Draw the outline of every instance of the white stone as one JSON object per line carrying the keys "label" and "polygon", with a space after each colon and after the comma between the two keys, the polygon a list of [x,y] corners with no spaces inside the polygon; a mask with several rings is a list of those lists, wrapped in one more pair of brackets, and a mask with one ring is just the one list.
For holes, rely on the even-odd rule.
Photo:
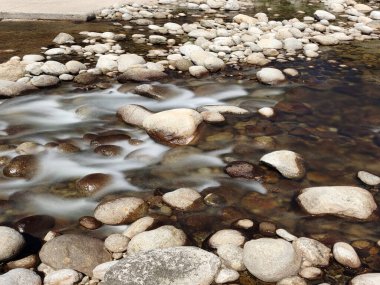
{"label": "white stone", "polygon": [[112,234],[106,238],[104,242],[104,245],[107,250],[111,252],[117,253],[121,253],[126,251],[129,243],[130,239],[125,236],[126,235],[118,234]]}
{"label": "white stone", "polygon": [[275,168],[285,177],[291,179],[298,179],[302,178],[305,174],[305,169],[302,157],[298,154],[292,151],[286,150],[281,150],[279,151],[275,151],[267,154],[262,157],[260,161],[271,166]]}
{"label": "white stone", "polygon": [[163,226],[156,229],[150,231],[146,231],[138,234],[133,237],[129,243],[127,252],[129,256],[130,255],[135,254],[139,252],[144,251],[155,249],[172,247],[181,246],[185,244],[186,240],[186,236],[183,231],[172,226]]}
{"label": "white stone", "polygon": [[336,261],[345,266],[352,268],[358,268],[361,266],[361,262],[355,250],[350,244],[342,242],[338,242],[334,244],[333,249],[333,255]]}
{"label": "white stone", "polygon": [[239,246],[232,244],[224,244],[219,246],[218,245],[217,252],[218,256],[220,257],[224,265],[228,268],[238,271],[242,271],[246,269],[246,268],[243,262],[243,249]]}
{"label": "white stone", "polygon": [[364,183],[371,186],[375,186],[379,184],[380,184],[380,177],[365,171],[359,171],[357,175],[360,180]]}
{"label": "white stone", "polygon": [[258,46],[263,49],[281,49],[283,46],[282,42],[278,40],[273,38],[268,38],[270,39],[262,39],[259,41],[257,43]]}
{"label": "white stone", "polygon": [[370,18],[374,20],[380,20],[380,11],[372,11],[370,14]]}
{"label": "white stone", "polygon": [[248,114],[249,112],[245,109],[236,106],[224,105],[210,105],[201,107],[200,106],[200,110],[205,111],[203,110],[209,111],[216,112],[224,114]]}
{"label": "white stone", "polygon": [[0,284],[9,285],[42,285],[41,277],[31,270],[22,268],[16,268],[18,269],[13,269],[2,275],[0,275]]}
{"label": "white stone", "polygon": [[331,251],[330,249],[320,242],[316,240],[304,237],[296,239],[293,243],[294,247],[301,253],[304,260],[308,262],[312,266],[328,266],[329,262]]}
{"label": "white stone", "polygon": [[139,219],[130,225],[123,233],[123,235],[127,236],[130,239],[134,237],[136,235],[140,233],[145,231],[154,224],[154,218],[148,216]]}
{"label": "white stone", "polygon": [[118,68],[117,57],[116,57],[113,55],[101,55],[98,59],[96,66],[96,68],[102,71],[102,73],[106,73],[112,71],[116,71]]}
{"label": "white stone", "polygon": [[230,269],[221,269],[215,278],[215,282],[218,284],[221,284],[235,281],[240,278],[238,277],[240,276],[238,272],[234,270]]}
{"label": "white stone", "polygon": [[329,20],[334,20],[336,19],[335,15],[332,14],[326,11],[322,10],[318,10],[314,12],[314,15],[316,19],[321,20],[326,20],[331,21]]}
{"label": "white stone", "polygon": [[72,269],[61,269],[47,274],[44,279],[44,285],[73,285],[78,283],[82,278],[82,274]]}
{"label": "white stone", "polygon": [[239,231],[230,229],[223,229],[225,230],[220,230],[213,234],[209,240],[210,247],[217,248],[222,245],[228,244],[232,244],[237,246],[241,246],[245,243],[245,238]]}
{"label": "white stone", "polygon": [[303,268],[299,273],[300,276],[306,279],[311,280],[318,279],[323,275],[323,271],[319,268],[315,267],[305,267],[307,268]]}
{"label": "white stone", "polygon": [[309,213],[315,215],[330,214],[351,217],[359,219],[367,219],[377,207],[376,203],[371,193],[364,189],[358,187],[346,186],[328,186],[324,187],[314,187],[303,189],[298,197],[298,200],[302,207]]}
{"label": "white stone", "polygon": [[61,32],[53,39],[53,42],[59,45],[65,44],[68,43],[73,43],[74,41],[74,37],[69,34]]}
{"label": "white stone", "polygon": [[300,269],[301,263],[301,256],[294,248],[291,243],[281,239],[261,238],[262,239],[252,240],[244,244],[244,263],[250,273],[261,280],[267,282],[276,282],[290,276],[296,275]]}
{"label": "white stone", "polygon": [[293,277],[288,277],[283,279],[276,283],[276,285],[307,285],[307,283],[303,278],[296,276],[291,276]]}
{"label": "white stone", "polygon": [[74,76],[70,74],[62,74],[59,76],[59,80],[64,81],[72,81],[74,78]]}
{"label": "white stone", "polygon": [[75,75],[79,73],[81,70],[85,70],[88,68],[84,64],[78,61],[74,60],[69,60],[71,61],[66,62],[66,65],[65,63],[67,69],[70,73]]}
{"label": "white stone", "polygon": [[165,203],[166,203],[173,207],[183,210],[185,210],[189,208],[193,205],[195,201],[201,198],[201,196],[196,190],[189,188],[181,188],[171,192],[165,193],[162,197]]}
{"label": "white stone", "polygon": [[280,70],[273,68],[264,68],[260,70],[255,74],[260,82],[271,85],[277,84],[285,80],[285,77],[281,70]]}
{"label": "white stone", "polygon": [[299,74],[297,70],[292,68],[287,68],[282,71],[285,73],[285,74],[293,77],[299,75]]}
{"label": "white stone", "polygon": [[274,111],[273,108],[269,107],[262,107],[264,108],[260,108],[258,111],[258,113],[264,116],[270,118],[268,117],[272,117],[274,115]]}
{"label": "white stone", "polygon": [[28,63],[39,62],[44,60],[45,58],[44,56],[37,54],[27,54],[29,55],[24,55],[22,59],[23,62]]}
{"label": "white stone", "polygon": [[356,4],[354,7],[354,9],[358,10],[359,12],[366,13],[371,12],[373,9],[369,6],[365,4],[359,3],[360,4]]}
{"label": "white stone", "polygon": [[351,285],[376,285],[380,284],[380,273],[368,273],[360,275],[359,275],[352,279],[351,281]]}
{"label": "white stone", "polygon": [[117,63],[118,71],[120,72],[124,72],[126,71],[133,66],[143,64],[145,64],[145,62],[144,58],[138,55],[134,54],[124,54],[126,55],[122,55],[118,58]]}
{"label": "white stone", "polygon": [[227,10],[236,11],[240,9],[240,5],[238,0],[227,0],[227,1],[224,7],[226,11]]}
{"label": "white stone", "polygon": [[42,72],[48,75],[53,75],[58,76],[62,74],[68,73],[68,71],[65,65],[59,62],[55,61],[47,61],[42,65],[41,70]]}
{"label": "white stone", "polygon": [[277,235],[282,238],[290,242],[291,242],[297,239],[297,237],[293,235],[284,229],[277,229],[276,232]]}
{"label": "white stone", "polygon": [[60,55],[65,54],[65,49],[61,48],[51,48],[53,49],[46,50],[44,54],[49,56]]}
{"label": "white stone", "polygon": [[42,67],[44,63],[42,62],[33,62],[25,66],[25,71],[30,74],[34,75],[38,75],[42,74],[42,72],[41,67]]}
{"label": "white stone", "polygon": [[55,77],[57,76],[47,75],[40,75],[32,78],[30,82],[31,82],[31,84],[37,87],[48,87],[57,85],[59,82],[59,78]]}
{"label": "white stone", "polygon": [[132,105],[128,105],[120,107],[117,111],[117,115],[126,123],[130,125],[141,127],[143,126],[143,121],[149,116],[153,114],[153,113],[143,107],[139,105],[135,105],[131,104]]}

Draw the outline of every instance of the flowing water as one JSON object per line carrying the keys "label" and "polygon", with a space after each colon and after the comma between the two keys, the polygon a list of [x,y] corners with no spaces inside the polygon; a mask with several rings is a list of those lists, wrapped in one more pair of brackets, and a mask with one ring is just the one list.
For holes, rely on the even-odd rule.
{"label": "flowing water", "polygon": [[[337,241],[365,240],[372,246],[380,237],[380,223],[377,211],[370,221],[359,221],[336,217],[312,217],[299,208],[295,199],[300,189],[311,186],[353,185],[365,188],[355,176],[361,169],[380,175],[380,143],[376,135],[380,135],[380,41],[354,43],[325,49],[320,58],[310,61],[297,61],[276,64],[277,68],[293,67],[300,71],[300,76],[280,86],[265,86],[252,79],[256,68],[250,67],[230,71],[201,80],[177,76],[163,83],[171,95],[169,99],[158,101],[130,93],[135,84],[121,86],[116,84],[104,90],[81,90],[70,84],[63,84],[59,89],[47,89],[31,95],[0,101],[0,145],[17,145],[28,140],[44,145],[54,143],[69,142],[80,148],[79,152],[63,153],[51,147],[38,154],[40,168],[36,175],[29,180],[0,177],[0,224],[12,224],[20,218],[32,215],[52,215],[56,220],[55,231],[84,231],[76,224],[79,217],[92,214],[95,207],[102,198],[123,195],[140,196],[146,198],[182,187],[192,187],[201,192],[211,206],[186,213],[177,213],[174,220],[170,209],[159,207],[152,213],[171,223],[180,225],[195,244],[201,245],[213,231],[228,227],[239,218],[249,218],[256,222],[270,221],[296,235],[315,238],[329,245]],[[199,139],[194,145],[172,148],[156,143],[142,130],[127,126],[115,116],[117,108],[129,104],[139,104],[153,111],[160,111],[180,107],[195,108],[206,105],[226,104],[239,106],[252,112],[247,116],[227,116],[227,123],[204,126]],[[307,175],[302,181],[291,181],[283,178],[273,170],[262,168],[265,173],[261,181],[228,177],[223,168],[230,162],[238,160],[250,162],[256,165],[263,154],[280,149],[292,150],[302,154],[307,164]],[[101,30],[112,27],[120,29],[108,23],[65,24],[57,23],[35,22],[31,25],[20,22],[0,23],[0,40],[9,37],[9,32],[27,26],[36,28],[28,31],[29,38],[37,41],[25,49],[17,41],[24,38],[21,30],[20,37],[0,50],[10,49],[16,43],[20,49],[11,55],[38,51],[38,47],[47,42],[59,31]],[[122,154],[115,157],[104,157],[94,152],[95,146],[87,139],[93,134],[106,133],[129,134],[133,140],[120,139],[111,143],[122,147]],[[92,173],[104,173],[112,176],[112,182],[104,189],[90,197],[79,194],[75,187],[75,180]],[[343,284],[354,271],[345,271],[337,265],[336,271],[328,273],[325,280],[333,284]],[[377,251],[365,260],[365,270],[380,270],[380,256]],[[266,120],[256,113],[263,106],[275,106],[276,116]],[[0,156],[9,159],[17,155],[12,147],[1,152]],[[116,231],[115,227],[108,227],[90,233],[104,237],[105,231]],[[243,275],[240,279],[241,284],[261,284]],[[380,199],[377,188],[367,188],[379,204]],[[40,34],[41,25],[49,26],[49,32]],[[289,14],[301,8],[288,5]],[[279,8],[268,0],[267,7]],[[256,235],[254,231],[246,235]]]}

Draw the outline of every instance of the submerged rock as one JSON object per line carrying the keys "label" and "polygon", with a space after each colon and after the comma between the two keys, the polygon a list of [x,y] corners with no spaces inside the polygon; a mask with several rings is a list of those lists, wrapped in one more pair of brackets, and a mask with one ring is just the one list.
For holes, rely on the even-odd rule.
{"label": "submerged rock", "polygon": [[195,247],[174,247],[172,248],[158,249],[139,253],[123,259],[113,266],[106,272],[104,280],[107,285],[155,285],[160,284],[183,285],[208,285],[212,283],[221,265],[219,258],[213,254]]}
{"label": "submerged rock", "polygon": [[359,219],[365,219],[369,218],[373,211],[377,209],[376,203],[371,193],[364,189],[358,187],[346,186],[328,186],[324,187],[314,187],[303,189],[298,197],[299,204],[310,214],[316,215],[329,214],[340,216],[352,217]]}
{"label": "submerged rock", "polygon": [[56,237],[44,244],[39,254],[41,261],[55,269],[73,269],[92,277],[92,271],[97,265],[111,260],[111,255],[104,249],[104,245],[102,241],[98,239],[82,235],[74,234],[67,234]]}
{"label": "submerged rock", "polygon": [[76,181],[76,188],[79,193],[86,195],[91,195],[103,189],[108,185],[110,184],[112,180],[112,176],[108,174],[98,173],[94,173],[92,174],[86,175],[86,176]]}
{"label": "submerged rock", "polygon": [[273,167],[279,171],[284,177],[291,179],[299,179],[303,178],[305,174],[305,170],[304,163],[302,157],[298,154],[292,151],[284,150],[276,151],[267,154],[261,157],[260,161]]}

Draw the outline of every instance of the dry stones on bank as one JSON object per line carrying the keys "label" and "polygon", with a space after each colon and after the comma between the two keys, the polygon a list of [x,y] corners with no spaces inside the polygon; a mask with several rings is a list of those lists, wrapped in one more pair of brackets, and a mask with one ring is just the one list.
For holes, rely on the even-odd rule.
{"label": "dry stones on bank", "polygon": [[244,264],[250,273],[261,280],[267,282],[277,282],[284,278],[292,276],[297,274],[301,265],[301,256],[289,242],[281,239],[261,238],[262,239],[252,240],[244,244]]}
{"label": "dry stones on bank", "polygon": [[74,234],[67,234],[56,237],[44,244],[39,254],[42,262],[56,269],[73,269],[92,277],[92,271],[97,265],[111,260],[111,255],[104,249],[104,245],[101,240],[87,236]]}
{"label": "dry stones on bank", "polygon": [[17,231],[11,228],[3,226],[0,226],[0,262],[5,261],[15,256],[20,253],[25,244],[25,241],[22,235]]}
{"label": "dry stones on bank", "polygon": [[221,265],[219,258],[213,254],[195,247],[172,247],[174,248],[157,249],[136,254],[123,259],[109,269],[105,276],[105,283],[109,285],[155,285],[160,284],[183,285],[208,285],[212,283]]}
{"label": "dry stones on bank", "polygon": [[65,44],[68,43],[73,43],[74,41],[74,37],[69,34],[61,32],[53,39],[53,42],[59,45]]}
{"label": "dry stones on bank", "polygon": [[186,240],[186,236],[183,231],[172,226],[168,225],[169,226],[163,226],[159,228],[150,231],[146,231],[138,234],[134,236],[131,240],[128,245],[128,254],[133,254],[137,253],[141,251],[145,251],[160,248],[165,248],[170,247],[181,246],[185,244]]}
{"label": "dry stones on bank", "polygon": [[279,171],[284,177],[291,179],[301,179],[305,174],[305,169],[302,157],[298,154],[294,152],[286,150],[282,150],[278,151],[275,151],[267,154],[262,157],[260,161],[273,167]]}
{"label": "dry stones on bank", "polygon": [[259,71],[258,71],[256,75],[259,81],[266,84],[272,85],[277,84],[285,80],[285,78],[284,74],[280,70],[273,68],[264,68]]}
{"label": "dry stones on bank", "polygon": [[33,77],[30,82],[31,82],[31,84],[37,87],[48,87],[55,86],[60,83],[58,82],[60,81],[58,77],[50,75],[38,75],[40,76]]}
{"label": "dry stones on bank", "polygon": [[298,197],[298,201],[303,208],[309,213],[315,215],[330,214],[340,216],[345,216],[360,219],[367,219],[377,207],[376,203],[371,193],[364,189],[358,187],[346,186],[327,186],[325,187],[314,187],[303,189]]}
{"label": "dry stones on bank", "polygon": [[350,244],[342,242],[339,242],[334,244],[333,249],[333,254],[336,261],[345,266],[352,268],[357,268],[361,266],[361,262],[355,250]]}
{"label": "dry stones on bank", "polygon": [[97,206],[94,212],[94,217],[98,220],[105,224],[114,225],[131,223],[138,219],[142,217],[146,214],[148,207],[146,203],[142,199],[133,197],[127,197],[123,198],[119,198],[109,201],[103,202]]}
{"label": "dry stones on bank", "polygon": [[160,112],[147,117],[143,122],[143,126],[149,135],[159,141],[177,145],[185,145],[193,141],[197,134],[198,126],[202,123],[203,119],[201,115],[197,112],[191,109],[180,108],[182,109],[174,109]]}
{"label": "dry stones on bank", "polygon": [[171,206],[182,210],[185,210],[189,208],[193,205],[195,201],[201,198],[201,196],[196,190],[189,188],[181,188],[174,191],[170,192],[164,194],[163,197],[164,202],[165,202]]}

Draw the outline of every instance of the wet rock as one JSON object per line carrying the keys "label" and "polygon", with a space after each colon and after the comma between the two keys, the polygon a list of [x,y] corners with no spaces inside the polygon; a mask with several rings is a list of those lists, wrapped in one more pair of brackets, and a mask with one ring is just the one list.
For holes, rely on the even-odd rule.
{"label": "wet rock", "polygon": [[250,113],[247,110],[236,106],[222,105],[206,105],[208,106],[204,106],[197,108],[197,111],[205,111],[218,112],[224,114],[237,114],[239,115],[246,114]]}
{"label": "wet rock", "polygon": [[230,163],[224,168],[224,172],[228,174],[231,177],[240,177],[250,179],[260,180],[264,175],[265,173],[263,169],[258,166],[255,165],[244,161],[235,161]]}
{"label": "wet rock", "polygon": [[94,212],[94,217],[98,220],[105,224],[113,225],[124,224],[128,224],[133,222],[142,217],[147,213],[148,207],[146,203],[142,199],[133,197],[126,197],[124,198],[118,198],[113,200],[100,203],[96,208]]}
{"label": "wet rock", "polygon": [[307,283],[303,278],[296,276],[291,277],[285,278],[276,283],[276,285],[307,285]]}
{"label": "wet rock", "polygon": [[135,126],[142,127],[143,125],[143,121],[149,116],[153,114],[152,112],[143,107],[139,105],[128,105],[120,107],[117,111],[117,116],[121,118],[125,123]]}
{"label": "wet rock", "polygon": [[30,80],[31,84],[37,87],[47,87],[56,86],[60,81],[58,77],[50,75],[40,75],[34,77]]}
{"label": "wet rock", "polygon": [[11,269],[22,268],[29,269],[37,267],[37,266],[40,262],[40,261],[37,255],[33,254],[20,259],[8,262],[5,267],[9,270]]}
{"label": "wet rock", "polygon": [[313,280],[321,278],[323,274],[323,271],[320,269],[316,267],[305,267],[307,268],[303,268],[299,273],[300,276],[304,278],[309,280]]}
{"label": "wet rock", "polygon": [[175,208],[181,209],[182,210],[186,210],[192,207],[196,200],[200,199],[201,195],[195,190],[190,188],[181,188],[174,191],[166,193],[162,196],[164,202]]}
{"label": "wet rock", "polygon": [[74,41],[74,37],[67,33],[60,32],[53,40],[53,42],[59,45],[62,45],[68,43],[73,43]]}
{"label": "wet rock", "polygon": [[15,228],[17,228],[19,232],[23,233],[27,233],[33,236],[40,237],[41,237],[45,236],[47,232],[55,226],[55,220],[52,216],[46,215],[35,215],[31,216],[25,217],[19,220],[14,224]]}
{"label": "wet rock", "polygon": [[13,269],[2,275],[0,275],[0,284],[15,285],[42,285],[42,282],[40,276],[36,274],[36,273],[28,269],[19,268],[17,269]]}
{"label": "wet rock", "polygon": [[243,249],[239,246],[232,244],[222,244],[224,245],[220,245],[217,249],[217,253],[221,260],[224,265],[228,268],[238,271],[242,271],[246,269],[244,264],[243,261]]}
{"label": "wet rock", "polygon": [[351,217],[359,219],[367,219],[377,207],[377,206],[371,193],[364,189],[358,187],[344,186],[328,186],[324,187],[314,187],[303,189],[298,197],[299,204],[309,213],[315,215],[331,214],[333,215]]}
{"label": "wet rock", "polygon": [[380,284],[380,273],[365,273],[367,274],[362,274],[357,276],[351,280],[350,285],[375,285]]}
{"label": "wet rock", "polygon": [[8,227],[2,226],[0,226],[0,245],[1,243],[0,252],[0,262],[6,261],[7,260],[16,256],[20,253],[23,248],[25,244],[25,241],[23,237],[20,233],[13,229]]}
{"label": "wet rock", "polygon": [[275,224],[268,222],[261,222],[259,225],[259,232],[264,236],[272,237],[276,235],[276,228]]}
{"label": "wet rock", "polygon": [[92,277],[92,271],[97,265],[111,260],[111,256],[104,248],[103,242],[98,239],[82,235],[74,234],[67,234],[56,237],[46,243],[45,243],[40,252],[39,255],[42,262],[56,269],[73,269]]}
{"label": "wet rock", "polygon": [[86,65],[78,61],[74,60],[67,61],[65,65],[69,73],[76,75],[77,74],[81,71],[87,69]]}
{"label": "wet rock", "polygon": [[112,266],[105,276],[105,283],[111,285],[152,285],[161,284],[184,285],[192,285],[196,284],[203,285],[208,285],[212,283],[220,267],[221,263],[218,257],[211,253],[195,247],[175,247],[149,251],[130,256],[118,262],[116,265]]}
{"label": "wet rock", "polygon": [[8,61],[0,64],[0,80],[9,81],[16,81],[24,76],[25,68],[25,63],[18,61],[20,60],[14,60],[12,59]]}
{"label": "wet rock", "polygon": [[41,71],[46,74],[51,75],[58,76],[63,74],[68,73],[68,71],[65,65],[59,62],[55,61],[46,61],[41,67]]}
{"label": "wet rock", "polygon": [[134,93],[150,98],[158,100],[162,100],[166,99],[171,96],[170,95],[170,89],[163,85],[159,85],[155,84],[156,85],[150,84],[143,84],[138,86],[134,89]]}
{"label": "wet rock", "polygon": [[154,218],[148,216],[139,219],[130,225],[123,233],[123,235],[124,235],[131,239],[136,235],[145,231],[149,229],[153,225],[155,221]]}
{"label": "wet rock", "polygon": [[268,118],[273,116],[274,114],[274,110],[272,108],[268,107],[262,107],[264,108],[260,108],[258,111],[259,114],[263,115],[263,116]]}
{"label": "wet rock", "polygon": [[25,143],[21,143],[16,149],[16,152],[20,154],[36,154],[44,150],[44,147],[36,143],[32,142],[23,142]]}
{"label": "wet rock", "polygon": [[289,179],[299,179],[303,178],[305,174],[305,170],[304,163],[302,157],[298,154],[294,152],[286,150],[282,150],[278,151],[275,151],[267,154],[261,157],[260,161],[273,167],[281,173],[285,177]]}
{"label": "wet rock", "polygon": [[94,268],[93,273],[93,279],[103,280],[106,273],[112,266],[119,262],[118,260],[113,260],[115,261],[111,261],[100,264]]}
{"label": "wet rock", "polygon": [[94,151],[96,153],[106,157],[113,157],[121,155],[123,151],[123,148],[119,146],[115,145],[102,145],[95,148]]}
{"label": "wet rock", "polygon": [[104,244],[107,250],[111,252],[117,253],[121,253],[126,251],[129,243],[130,239],[125,236],[126,235],[118,234],[112,234],[105,239]]}
{"label": "wet rock", "polygon": [[62,269],[47,274],[44,279],[44,285],[70,285],[77,284],[82,278],[82,274],[72,269]]}
{"label": "wet rock", "polygon": [[301,265],[301,256],[290,243],[284,240],[280,239],[260,238],[262,239],[252,240],[244,244],[244,258],[243,256],[244,263],[250,273],[261,280],[267,282],[276,282],[287,277],[292,276],[297,274]]}
{"label": "wet rock", "polygon": [[132,67],[138,65],[145,64],[145,62],[144,58],[138,55],[134,54],[124,54],[120,56],[117,61],[118,71],[120,72],[124,72],[131,68]]}
{"label": "wet rock", "polygon": [[92,146],[96,146],[113,143],[121,141],[128,141],[131,139],[130,135],[123,132],[120,132],[116,130],[115,131],[111,131],[109,132],[103,133],[93,138],[90,143]]}
{"label": "wet rock", "polygon": [[335,15],[332,14],[326,11],[322,10],[318,10],[314,12],[314,15],[317,20],[327,20],[329,21],[334,20],[336,19]]}
{"label": "wet rock", "polygon": [[203,111],[199,113],[201,114],[204,121],[208,123],[218,123],[223,122],[225,121],[225,117],[223,115],[218,112],[208,111]]}
{"label": "wet rock", "polygon": [[38,168],[38,162],[37,158],[33,155],[21,155],[14,157],[7,165],[3,170],[3,174],[8,177],[28,178],[29,179],[33,177],[36,173]]}
{"label": "wet rock", "polygon": [[89,216],[84,216],[79,219],[79,224],[83,227],[90,230],[94,230],[100,228],[102,225],[102,223],[93,217]]}
{"label": "wet rock", "polygon": [[62,142],[64,143],[59,143],[56,149],[60,152],[63,153],[76,153],[80,151],[80,148],[70,143],[68,143]]}
{"label": "wet rock", "polygon": [[352,268],[358,268],[361,266],[361,262],[355,250],[350,244],[342,242],[339,242],[334,244],[333,249],[333,255],[336,261],[345,266]]}
{"label": "wet rock", "polygon": [[297,237],[289,233],[289,232],[284,229],[277,229],[276,232],[277,235],[286,240],[290,242],[291,242],[297,239]]}
{"label": "wet rock", "polygon": [[375,186],[379,184],[380,184],[380,177],[377,176],[368,172],[364,171],[359,171],[357,175],[360,180],[364,183],[370,186]]}
{"label": "wet rock", "polygon": [[224,269],[221,269],[215,278],[215,283],[220,284],[222,284],[235,281],[240,278],[238,277],[240,276],[239,273],[236,271],[231,269],[227,269],[223,268]]}
{"label": "wet rock", "polygon": [[305,115],[312,114],[312,110],[311,109],[308,105],[301,103],[290,102],[280,101],[275,106],[275,108],[276,112],[280,112],[290,114],[301,115]]}
{"label": "wet rock", "polygon": [[163,226],[156,229],[150,231],[146,231],[138,234],[134,236],[131,240],[128,245],[128,251],[127,251],[129,255],[138,253],[138,252],[161,248],[175,247],[184,245],[186,241],[186,236],[183,231],[172,226]]}
{"label": "wet rock", "polygon": [[203,119],[201,115],[197,112],[191,109],[180,108],[182,109],[174,109],[160,112],[147,117],[143,122],[143,126],[149,135],[155,139],[161,142],[177,145],[184,145],[188,144],[195,139],[197,134],[198,126],[202,123]]}
{"label": "wet rock", "polygon": [[84,73],[81,73],[76,76],[75,75],[74,81],[75,83],[83,85],[90,85],[94,84],[98,82],[98,76],[92,73],[86,72],[82,72]]}
{"label": "wet rock", "polygon": [[87,175],[86,176],[76,181],[75,186],[77,191],[80,193],[84,195],[92,195],[98,192],[103,189],[107,186],[112,182],[112,176],[108,174],[98,173],[95,173]]}
{"label": "wet rock", "polygon": [[22,83],[5,80],[0,80],[0,96],[9,97],[14,97],[30,91],[36,90],[36,89],[33,85]]}
{"label": "wet rock", "polygon": [[309,266],[328,266],[330,257],[331,250],[319,241],[304,237],[302,237],[297,239],[293,242],[293,246],[297,249],[297,251],[301,253],[304,260],[307,261]]}
{"label": "wet rock", "polygon": [[215,233],[210,237],[209,242],[210,246],[213,248],[217,248],[220,246],[227,244],[232,244],[237,246],[241,246],[245,243],[245,238],[239,231],[230,229],[226,229],[224,230],[220,230]]}
{"label": "wet rock", "polygon": [[126,83],[130,81],[141,82],[145,82],[156,81],[161,80],[167,77],[167,74],[161,71],[144,68],[140,67],[135,67],[137,68],[130,68],[127,70],[122,74],[117,77],[118,82],[122,83]]}
{"label": "wet rock", "polygon": [[273,68],[264,68],[260,70],[259,70],[256,75],[259,81],[266,84],[272,85],[277,84],[285,80],[285,77],[281,70],[280,70]]}

